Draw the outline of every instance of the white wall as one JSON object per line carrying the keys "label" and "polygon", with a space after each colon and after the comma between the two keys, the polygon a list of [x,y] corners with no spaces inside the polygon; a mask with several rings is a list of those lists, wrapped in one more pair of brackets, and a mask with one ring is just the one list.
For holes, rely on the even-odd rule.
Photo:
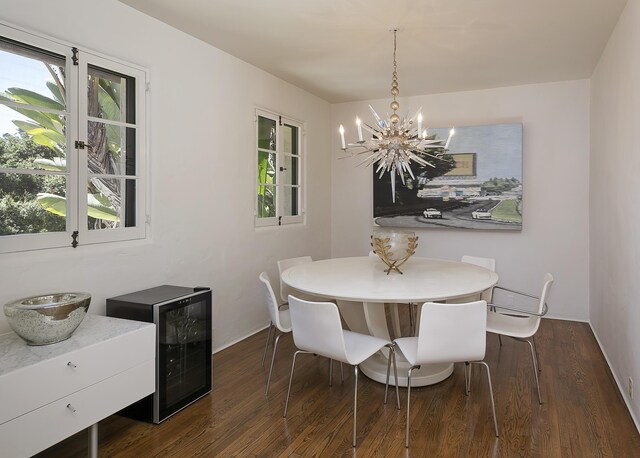
{"label": "white wall", "polygon": [[[581,80],[457,93],[441,94],[400,99],[400,114],[413,113],[422,105],[428,127],[441,127],[516,122],[523,123],[524,184],[522,232],[489,232],[469,230],[417,229],[420,238],[417,255],[457,260],[464,254],[495,257],[500,283],[525,291],[539,292],[545,271],[553,273],[556,280],[550,298],[550,316],[579,320],[588,320],[588,167],[589,145],[589,81]],[[383,112],[387,112],[390,99],[359,103],[332,105],[333,148],[332,229],[332,253],[334,257],[366,254],[369,250],[369,235],[372,229],[372,198],[371,169],[354,167],[362,158],[340,159],[338,125],[343,124],[355,135],[355,115],[369,119],[368,103]]]}
{"label": "white wall", "polygon": [[[242,61],[113,0],[57,0],[53,2],[25,0],[2,3],[2,20],[149,68],[151,85],[149,116],[152,238],[144,242],[122,243],[0,255],[0,304],[25,296],[55,291],[82,290],[93,293],[91,312],[105,314],[105,298],[162,284],[212,286],[214,293],[214,348],[219,348],[266,325],[268,320],[257,277],[260,271],[267,270],[277,279],[277,259],[308,254],[318,259],[330,255],[330,176],[329,104]],[[256,105],[305,121],[308,162],[307,224],[303,226],[262,229],[254,229],[254,192],[255,140],[254,109]],[[0,332],[9,330],[3,314],[0,318]]]}
{"label": "white wall", "polygon": [[[640,148],[638,140],[640,121],[640,8],[640,2],[629,1],[592,76],[591,96],[590,223],[590,258],[591,304],[590,321],[639,428],[640,408],[640,241],[638,229],[640,225],[640,212],[635,193],[640,185]],[[635,380],[635,399],[631,400],[627,393],[628,377]]]}

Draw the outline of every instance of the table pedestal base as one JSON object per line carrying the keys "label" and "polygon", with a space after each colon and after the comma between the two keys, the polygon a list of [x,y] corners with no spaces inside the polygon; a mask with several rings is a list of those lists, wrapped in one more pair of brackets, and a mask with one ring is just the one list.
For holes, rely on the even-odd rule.
{"label": "table pedestal base", "polygon": [[[420,369],[414,370],[412,374],[412,387],[426,386],[440,382],[448,377],[452,374],[454,365],[451,363],[439,363],[441,364],[422,365]],[[368,377],[378,382],[382,383],[386,383],[387,358],[379,353],[377,353],[359,365],[361,371]],[[411,366],[407,361],[397,361],[398,382],[398,386],[403,387],[407,387],[407,373]],[[394,377],[392,365],[390,376],[390,385],[395,385],[396,381]]]}

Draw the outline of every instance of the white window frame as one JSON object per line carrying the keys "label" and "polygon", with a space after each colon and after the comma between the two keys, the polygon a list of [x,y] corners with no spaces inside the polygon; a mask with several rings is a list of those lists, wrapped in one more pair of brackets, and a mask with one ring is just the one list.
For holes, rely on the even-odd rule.
{"label": "white window frame", "polygon": [[[77,246],[98,243],[147,238],[148,209],[146,197],[147,183],[146,146],[147,142],[146,121],[146,91],[148,84],[148,71],[141,67],[108,57],[92,51],[39,34],[36,34],[0,21],[0,35],[21,43],[55,53],[65,57],[65,81],[67,104],[65,115],[67,171],[59,174],[65,176],[67,181],[66,198],[66,232],[20,234],[0,236],[0,253],[4,253],[66,247],[72,247],[73,233],[77,232]],[[88,229],[87,207],[86,196],[87,192],[88,172],[86,150],[76,148],[76,141],[83,141],[87,144],[88,105],[86,90],[87,73],[89,64],[103,68],[135,78],[136,86],[136,175],[127,177],[136,180],[136,227],[123,227],[124,223],[113,229]],[[22,170],[0,169],[4,173],[45,174],[38,170]],[[77,57],[78,65],[74,65],[73,59]],[[115,174],[112,178],[124,178]]]}
{"label": "white window frame", "polygon": [[[258,217],[258,194],[254,191],[255,227],[275,226],[304,223],[305,207],[304,203],[305,187],[304,177],[305,163],[305,127],[303,122],[285,116],[262,108],[256,108],[255,123],[254,160],[253,164],[254,172],[254,189],[260,185],[258,178],[258,162],[259,158],[258,137],[258,120],[259,116],[273,120],[276,124],[276,172],[277,176],[275,185],[276,191],[276,215],[272,217]],[[298,155],[297,185],[283,183],[281,167],[285,165],[285,156],[290,155],[284,152],[284,135],[280,134],[284,123],[298,128]],[[284,215],[285,199],[285,187],[298,187],[298,214],[293,216]]]}

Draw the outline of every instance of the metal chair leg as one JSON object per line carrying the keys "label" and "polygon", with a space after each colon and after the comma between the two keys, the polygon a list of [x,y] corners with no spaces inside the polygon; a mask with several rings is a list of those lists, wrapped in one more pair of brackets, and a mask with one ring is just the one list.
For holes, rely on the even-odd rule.
{"label": "metal chair leg", "polygon": [[274,344],[272,358],[271,364],[268,377],[265,393],[265,395],[268,399],[268,394],[273,368],[277,350],[277,346],[280,338],[283,334],[281,333],[279,334],[278,334],[274,341]]}
{"label": "metal chair leg", "polygon": [[498,333],[499,344],[502,348],[503,343],[502,345],[502,338],[500,337],[503,337],[499,334]]}
{"label": "metal chair leg", "polygon": [[352,445],[355,449],[356,445],[356,429],[357,407],[357,399],[358,377],[358,367],[357,364],[354,368],[355,379],[354,386],[354,391],[353,424],[353,436]]}
{"label": "metal chair leg", "polygon": [[331,388],[332,384],[333,368],[333,360],[331,359],[329,359],[329,385]]}
{"label": "metal chair leg", "polygon": [[470,386],[471,370],[471,366],[469,362],[465,362],[464,368],[465,386],[465,395],[468,396],[470,392]]}
{"label": "metal chair leg", "polygon": [[535,340],[535,336],[536,335],[532,336],[532,342],[536,358],[536,360],[538,368],[538,372],[542,372],[542,368],[540,364],[539,357]]}
{"label": "metal chair leg", "polygon": [[344,379],[343,364],[344,363],[340,362],[340,370],[341,380],[341,384],[344,384]]}
{"label": "metal chair leg", "polygon": [[533,364],[535,377],[537,388],[539,403],[540,404],[544,403],[543,402],[541,398],[539,380],[538,372],[538,368],[536,358],[536,356],[533,343],[529,340],[524,341],[528,343],[530,347]]}
{"label": "metal chair leg", "polygon": [[407,404],[406,427],[406,434],[405,447],[408,448],[409,446],[409,434],[410,412],[410,401],[411,381],[412,371],[419,366],[415,366],[410,368],[408,372],[407,387]]}
{"label": "metal chair leg", "polygon": [[294,353],[293,357],[289,383],[288,388],[285,406],[283,417],[286,418],[291,388],[294,371],[296,358],[299,354],[303,353],[307,353],[308,354],[309,352],[299,350]]}
{"label": "metal chair leg", "polygon": [[388,347],[390,351],[388,360],[387,369],[386,382],[385,389],[384,404],[387,404],[387,400],[388,388],[390,376],[390,367],[393,360],[394,371],[396,396],[397,400],[397,409],[400,410],[400,403],[398,383],[397,368],[395,352],[395,346],[391,343]]}
{"label": "metal chair leg", "polygon": [[267,337],[265,345],[263,352],[261,366],[264,367],[264,364],[266,355],[270,340],[271,332],[273,328],[274,327],[272,321],[269,326]]}
{"label": "metal chair leg", "polygon": [[486,362],[482,361],[478,361],[473,363],[483,365],[486,369],[487,377],[489,388],[492,412],[496,438],[499,437],[499,433],[498,428],[496,416],[494,399],[491,379],[489,366]]}

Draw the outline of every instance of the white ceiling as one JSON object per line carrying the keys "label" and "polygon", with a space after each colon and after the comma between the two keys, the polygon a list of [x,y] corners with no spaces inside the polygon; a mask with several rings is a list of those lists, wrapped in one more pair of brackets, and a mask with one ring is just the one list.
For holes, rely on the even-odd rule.
{"label": "white ceiling", "polygon": [[119,0],[129,5],[312,93],[332,103],[389,97],[392,66],[392,33],[387,29],[399,26],[397,54],[400,96],[406,96],[585,78],[590,76],[627,0],[271,0]]}

